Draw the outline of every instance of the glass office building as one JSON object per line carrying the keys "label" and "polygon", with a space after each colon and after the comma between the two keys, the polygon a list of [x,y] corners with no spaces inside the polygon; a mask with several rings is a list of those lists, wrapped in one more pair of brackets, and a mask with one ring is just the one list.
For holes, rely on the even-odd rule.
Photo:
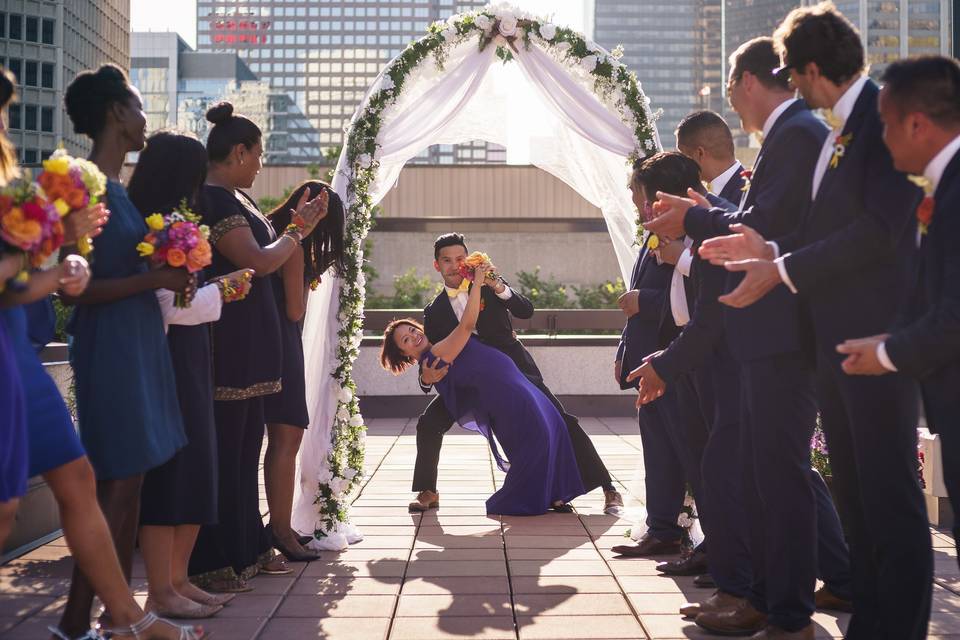
{"label": "glass office building", "polygon": [[125,69],[129,66],[129,0],[0,0],[0,63],[17,77],[19,101],[11,105],[8,112],[9,136],[17,148],[20,162],[26,166],[36,166],[62,143],[71,152],[84,155],[90,148],[89,139],[75,134],[63,107],[64,88],[80,72],[110,61]]}
{"label": "glass office building", "polygon": [[[197,0],[197,47],[198,51],[235,52],[258,77],[289,96],[320,134],[320,147],[327,149],[343,144],[344,130],[370,84],[386,63],[402,51],[409,42],[422,36],[431,23],[456,13],[486,6],[486,0],[331,0],[323,2],[299,0]],[[480,142],[461,145],[439,145],[422,154],[416,161],[439,163],[471,163],[504,162],[507,156],[502,148]]]}

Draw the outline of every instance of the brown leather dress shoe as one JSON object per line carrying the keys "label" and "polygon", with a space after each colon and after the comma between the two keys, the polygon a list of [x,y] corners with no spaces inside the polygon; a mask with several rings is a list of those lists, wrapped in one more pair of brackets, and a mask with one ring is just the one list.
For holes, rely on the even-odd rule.
{"label": "brown leather dress shoe", "polygon": [[755,609],[745,598],[735,609],[701,613],[694,619],[697,625],[715,634],[722,635],[743,635],[752,634],[765,629],[767,625],[767,615]]}
{"label": "brown leather dress shoe", "polygon": [[767,627],[763,630],[751,636],[749,640],[814,640],[815,636],[813,624],[812,623],[800,631],[790,632],[771,625]]}
{"label": "brown leather dress shoe", "polygon": [[650,535],[646,535],[635,545],[620,545],[612,547],[612,552],[629,557],[643,557],[676,554],[680,552],[681,544],[679,540],[673,541],[662,541]]}
{"label": "brown leather dress shoe", "polygon": [[605,499],[604,510],[604,514],[619,516],[623,514],[624,503],[621,494],[616,491],[605,491],[604,494]]}
{"label": "brown leather dress shoe", "polygon": [[411,512],[422,512],[439,507],[439,495],[437,492],[429,490],[425,490],[418,493],[416,500],[410,503],[408,509]]}
{"label": "brown leather dress shoe", "polygon": [[743,598],[737,597],[727,593],[718,590],[702,603],[687,603],[679,609],[680,614],[685,617],[696,618],[701,614],[707,612],[729,611],[738,607],[742,603],[747,601]]}
{"label": "brown leather dress shoe", "polygon": [[699,551],[695,551],[687,557],[672,561],[662,563],[656,566],[657,571],[670,576],[695,576],[708,573],[707,560],[707,554]]}
{"label": "brown leather dress shoe", "polygon": [[815,592],[815,605],[817,610],[830,610],[851,613],[853,610],[853,605],[851,601],[836,596],[827,586],[823,586]]}

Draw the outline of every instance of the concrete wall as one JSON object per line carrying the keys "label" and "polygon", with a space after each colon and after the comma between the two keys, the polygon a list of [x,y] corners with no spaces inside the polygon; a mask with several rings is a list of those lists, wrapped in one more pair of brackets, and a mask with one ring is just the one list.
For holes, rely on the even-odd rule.
{"label": "concrete wall", "polygon": [[[465,232],[469,250],[481,250],[489,254],[505,278],[515,283],[517,271],[533,271],[537,266],[541,266],[541,278],[552,276],[564,285],[592,285],[617,278],[620,274],[609,235],[605,232],[492,232]],[[393,276],[403,273],[411,267],[416,267],[419,274],[440,281],[433,267],[433,243],[439,232],[383,232],[373,231],[370,235],[374,246],[369,260],[380,274],[373,286],[378,293],[393,294]],[[459,230],[453,225],[449,231]]]}

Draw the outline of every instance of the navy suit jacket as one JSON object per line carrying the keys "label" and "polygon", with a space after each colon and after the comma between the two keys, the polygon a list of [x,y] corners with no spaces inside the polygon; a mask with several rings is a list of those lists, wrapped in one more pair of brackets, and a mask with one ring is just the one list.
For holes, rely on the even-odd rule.
{"label": "navy suit jacket", "polygon": [[658,264],[654,254],[643,245],[633,268],[629,290],[639,290],[639,312],[628,319],[622,333],[616,359],[622,361],[620,384],[621,389],[638,388],[639,381],[627,382],[626,377],[632,370],[642,365],[643,358],[656,351],[665,348],[679,332],[669,312],[669,294],[674,266],[668,263]]}
{"label": "navy suit jacket", "polygon": [[[529,378],[542,381],[542,375],[532,357],[518,339],[512,327],[511,315],[520,319],[526,319],[532,317],[534,310],[533,302],[511,287],[512,295],[507,301],[499,298],[491,287],[484,287],[481,292],[482,306],[478,318],[476,328],[478,337],[483,343],[493,347],[508,355]],[[450,334],[459,323],[446,291],[442,290],[431,303],[424,308],[424,332],[427,338],[432,344],[436,344]],[[421,388],[426,394],[430,388],[421,384]]]}
{"label": "navy suit jacket", "polygon": [[[723,312],[718,298],[722,295],[727,272],[723,267],[712,265],[699,257],[696,242],[693,248],[693,260],[689,279],[694,297],[688,296],[688,305],[691,310],[690,319],[677,338],[672,341],[666,350],[652,361],[655,370],[668,385],[673,383],[680,374],[692,372],[704,366],[712,356],[726,358],[727,351],[723,336]],[[734,210],[736,206],[709,193],[708,198],[714,206]]]}
{"label": "navy suit jacket", "polygon": [[[690,236],[699,241],[716,236],[729,234],[729,224],[742,223],[752,227],[767,239],[791,234],[804,219],[810,206],[813,173],[829,128],[813,115],[801,99],[788,107],[776,121],[764,141],[755,164],[750,186],[740,211],[728,212],[721,209],[692,208],[686,213],[685,228]],[[799,299],[781,284],[753,305],[742,309],[724,307],[724,319],[728,342],[735,357],[744,361],[800,350],[806,344]],[[744,278],[743,274],[731,272],[727,274],[726,293],[734,290]]]}
{"label": "navy suit jacket", "polygon": [[899,371],[919,379],[928,425],[933,432],[956,428],[957,417],[960,413],[960,243],[960,152],[949,163],[934,194],[935,205],[934,216],[921,247],[921,280],[922,302],[916,308],[909,324],[895,331],[886,342],[887,354]]}
{"label": "navy suit jacket", "polygon": [[914,281],[917,255],[915,210],[922,198],[922,191],[908,181],[906,175],[894,169],[891,157],[882,139],[882,124],[877,110],[878,86],[868,79],[841,134],[852,136],[837,167],[827,169],[817,194],[804,221],[796,232],[777,240],[783,254],[790,253],[784,260],[787,272],[798,291],[808,300],[819,343],[832,353],[835,345],[847,339],[882,333],[889,330]]}

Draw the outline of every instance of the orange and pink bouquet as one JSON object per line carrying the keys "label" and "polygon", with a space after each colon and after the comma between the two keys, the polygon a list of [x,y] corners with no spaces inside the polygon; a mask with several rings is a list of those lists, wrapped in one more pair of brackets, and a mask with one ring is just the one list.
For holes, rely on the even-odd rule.
{"label": "orange and pink bouquet", "polygon": [[[43,170],[36,180],[50,201],[54,204],[62,217],[73,211],[97,204],[106,191],[106,177],[95,164],[86,159],[69,156],[64,149],[58,149],[43,164]],[[77,243],[80,254],[86,256],[92,249],[92,240],[85,236],[78,239]]]}
{"label": "orange and pink bouquet", "polygon": [[[205,225],[200,224],[200,218],[189,210],[184,202],[180,208],[168,214],[154,213],[145,219],[150,231],[137,246],[138,255],[146,258],[153,265],[158,267],[167,266],[186,269],[193,275],[212,263],[212,251],[209,242],[209,228]],[[189,306],[189,302],[179,293],[174,304],[182,308]]]}
{"label": "orange and pink bouquet", "polygon": [[[23,287],[29,276],[28,268],[39,268],[62,245],[64,238],[64,229],[59,211],[48,199],[41,188],[35,183],[27,181],[17,181],[0,190],[0,248],[0,253],[8,251],[19,251],[25,255],[25,264],[23,270],[8,283],[14,287]],[[0,291],[4,287],[5,283],[0,283]]]}
{"label": "orange and pink bouquet", "polygon": [[[484,263],[491,263],[489,256],[482,252],[475,251],[467,256],[463,263],[459,266],[459,272],[461,276],[473,283],[475,277],[474,272],[476,267]],[[495,277],[495,274],[489,273],[488,277]]]}

